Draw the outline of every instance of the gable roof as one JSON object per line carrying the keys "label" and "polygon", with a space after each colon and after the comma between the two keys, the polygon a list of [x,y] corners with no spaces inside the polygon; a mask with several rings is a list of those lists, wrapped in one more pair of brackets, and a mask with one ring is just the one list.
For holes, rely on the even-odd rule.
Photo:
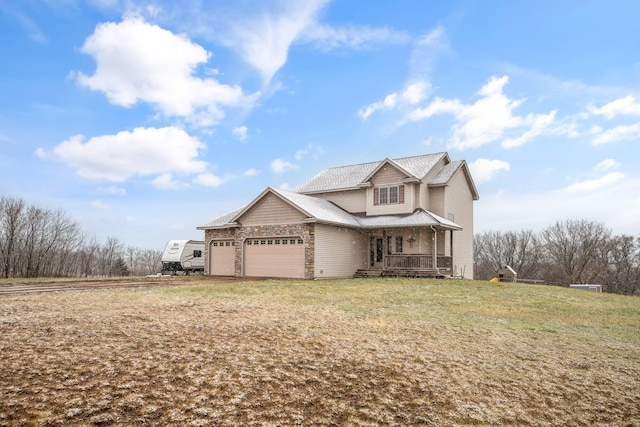
{"label": "gable roof", "polygon": [[462,227],[431,212],[419,208],[410,215],[393,215],[369,217],[360,217],[353,215],[327,200],[294,192],[269,187],[248,205],[224,215],[198,227],[200,230],[238,227],[240,218],[253,207],[257,205],[267,194],[272,194],[301,212],[306,216],[305,221],[322,223],[353,228],[405,227],[410,226],[436,226],[459,231]]}
{"label": "gable roof", "polygon": [[459,169],[463,170],[473,196],[473,200],[478,200],[479,196],[474,182],[469,171],[468,166],[464,160],[457,161],[453,161],[445,165],[434,177],[428,184],[430,187],[447,185],[454,175]]}
{"label": "gable roof", "polygon": [[212,228],[223,228],[234,227],[239,224],[233,222],[233,218],[239,213],[244,210],[247,206],[243,206],[243,207],[236,209],[221,216],[217,217],[202,225],[195,228],[201,230]]}
{"label": "gable roof", "polygon": [[297,192],[308,194],[322,192],[355,189],[366,181],[385,164],[390,163],[406,174],[411,178],[422,179],[440,160],[444,158],[446,162],[450,161],[447,152],[438,153],[394,159],[387,159],[380,161],[325,169],[305,183],[298,187]]}
{"label": "gable roof", "polygon": [[397,170],[409,178],[419,179],[413,173],[407,170],[395,161],[387,158],[382,161],[363,179],[361,183],[365,183],[372,179],[379,171],[385,167],[385,165],[390,165]]}
{"label": "gable roof", "polygon": [[359,225],[354,216],[331,202],[327,200],[319,198],[279,189],[269,188],[271,192],[279,196],[284,200],[305,213],[309,219],[314,219],[319,222],[336,224],[356,227]]}

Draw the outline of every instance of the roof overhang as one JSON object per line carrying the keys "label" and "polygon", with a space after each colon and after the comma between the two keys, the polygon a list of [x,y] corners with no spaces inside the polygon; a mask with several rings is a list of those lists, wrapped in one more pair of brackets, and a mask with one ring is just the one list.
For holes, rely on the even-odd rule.
{"label": "roof overhang", "polygon": [[387,165],[390,165],[402,173],[408,178],[413,178],[419,180],[419,178],[414,176],[411,172],[408,171],[397,163],[389,158],[385,158],[369,175],[364,178],[361,184],[370,183],[370,180],[383,168]]}
{"label": "roof overhang", "polygon": [[416,209],[411,215],[385,215],[370,217],[360,217],[356,218],[362,228],[368,229],[387,228],[427,227],[432,227],[447,230],[462,230],[463,227],[432,212],[422,209]]}

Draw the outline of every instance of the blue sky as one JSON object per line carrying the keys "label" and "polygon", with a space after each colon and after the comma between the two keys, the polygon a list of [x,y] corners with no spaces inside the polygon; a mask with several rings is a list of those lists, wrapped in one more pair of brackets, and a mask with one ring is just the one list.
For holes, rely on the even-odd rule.
{"label": "blue sky", "polygon": [[481,197],[475,205],[475,231],[541,229],[558,220],[579,218],[600,221],[617,233],[640,235],[640,2],[631,1],[363,1],[274,1],[0,0],[0,193],[64,212],[78,220],[86,233],[102,239],[112,235],[133,246],[162,249],[167,240],[204,237],[195,227],[251,201],[268,186],[293,189],[327,167],[445,151],[454,159],[468,161]]}

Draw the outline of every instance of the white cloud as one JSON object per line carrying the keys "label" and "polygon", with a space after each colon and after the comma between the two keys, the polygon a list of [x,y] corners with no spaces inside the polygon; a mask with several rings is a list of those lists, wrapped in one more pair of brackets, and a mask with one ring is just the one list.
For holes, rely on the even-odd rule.
{"label": "white cloud", "polygon": [[208,187],[216,188],[222,185],[225,181],[225,180],[210,173],[204,173],[197,176],[194,180],[195,183]]}
{"label": "white cloud", "polygon": [[616,172],[612,172],[596,179],[591,179],[575,183],[559,191],[572,193],[577,192],[591,192],[612,187],[612,185],[622,180],[626,176],[622,173]]}
{"label": "white cloud", "polygon": [[516,116],[512,112],[523,103],[525,99],[517,100],[510,99],[502,92],[510,77],[504,76],[499,78],[494,76],[477,93],[482,97],[473,104],[464,104],[456,99],[449,100],[437,98],[424,108],[417,108],[409,116],[410,120],[417,121],[430,118],[435,115],[446,113],[453,115],[457,123],[453,124],[452,135],[447,148],[462,150],[478,147],[505,137],[506,131],[513,130],[524,131],[523,135],[513,138],[506,139],[504,143],[507,147],[523,144],[532,138],[541,134],[553,122],[555,111],[545,115],[535,115],[531,114],[526,117]]}
{"label": "white cloud", "polygon": [[425,81],[418,81],[408,85],[403,92],[401,96],[401,99],[411,106],[418,103],[425,99],[430,89],[430,84]]}
{"label": "white cloud", "polygon": [[313,43],[317,47],[323,50],[329,50],[342,48],[357,49],[368,49],[383,43],[386,44],[402,44],[406,43],[410,40],[410,36],[405,32],[395,30],[384,27],[378,28],[363,26],[333,27],[321,24],[316,24],[309,27],[302,35],[302,41],[308,41]]}
{"label": "white cloud", "polygon": [[[640,232],[640,225],[637,220],[640,215],[640,198],[628,196],[640,193],[640,178],[627,176],[623,177],[603,177],[599,183],[594,180],[589,184],[587,180],[581,185],[571,186],[553,191],[535,192],[514,192],[504,191],[493,194],[485,194],[480,201],[474,203],[474,231],[479,233],[490,230],[516,230],[526,229],[541,230],[559,220],[576,219],[583,219],[602,222],[616,233],[622,233],[636,235]],[[616,203],[603,203],[602,200],[616,200]],[[523,216],[523,212],[529,213]]]}
{"label": "white cloud", "polygon": [[621,98],[608,103],[599,108],[592,106],[589,107],[589,111],[593,114],[598,115],[603,115],[606,119],[611,119],[619,115],[633,115],[640,116],[640,104],[633,95],[629,95],[624,98]]}
{"label": "white cloud", "polygon": [[400,92],[395,92],[388,95],[382,100],[368,105],[360,109],[358,114],[363,120],[367,120],[375,111],[386,111],[405,106],[411,106],[416,104],[425,99],[430,89],[430,85],[425,81],[417,81],[409,84]]}
{"label": "white cloud", "polygon": [[244,176],[250,177],[255,176],[256,176],[261,172],[253,168],[250,168],[244,172]]}
{"label": "white cloud", "polygon": [[284,9],[275,13],[266,11],[239,22],[233,27],[231,44],[236,46],[240,50],[240,54],[245,61],[259,71],[265,84],[269,83],[273,76],[287,61],[289,47],[295,40],[299,38],[304,30],[312,26],[316,21],[317,15],[327,2],[326,0],[314,0],[312,1],[291,1],[282,3]]}
{"label": "white cloud", "polygon": [[395,93],[391,93],[384,98],[384,100],[375,102],[364,107],[359,110],[358,114],[363,120],[367,120],[374,112],[382,110],[390,110],[396,106],[397,94]]}
{"label": "white cloud", "polygon": [[525,121],[531,127],[521,135],[514,138],[507,138],[503,140],[502,145],[505,148],[512,148],[520,146],[541,135],[548,131],[549,127],[555,120],[556,110],[553,110],[548,114],[528,115]]}
{"label": "white cloud", "polygon": [[160,175],[151,182],[156,188],[165,190],[172,189],[177,189],[179,186],[179,182],[174,179],[172,173],[165,173]]}
{"label": "white cloud", "polygon": [[468,164],[474,181],[478,183],[489,181],[495,177],[498,174],[502,172],[508,172],[510,169],[510,164],[507,162],[499,160],[494,160],[481,158]]}
{"label": "white cloud", "polygon": [[270,167],[271,165],[271,170],[275,173],[281,174],[290,170],[297,169],[297,166],[296,166],[289,162],[285,160],[277,158],[272,161]]}
{"label": "white cloud", "polygon": [[247,139],[248,128],[247,127],[243,125],[244,126],[237,127],[232,130],[233,135],[241,141],[243,141]]}
{"label": "white cloud", "polygon": [[208,164],[198,159],[199,152],[204,146],[198,139],[175,127],[155,128],[140,128],[131,131],[123,131],[116,134],[93,137],[86,141],[82,135],[78,135],[62,142],[50,152],[38,148],[36,154],[42,158],[52,158],[60,161],[75,169],[79,176],[89,179],[122,182],[134,176],[148,176],[174,172],[190,174],[202,172]]}
{"label": "white cloud", "polygon": [[324,149],[320,145],[309,143],[306,147],[297,151],[295,155],[295,158],[298,162],[307,157],[311,157],[312,159],[317,160],[324,154]]}
{"label": "white cloud", "polygon": [[613,159],[605,159],[597,164],[595,167],[596,172],[597,171],[605,171],[613,169],[616,169],[620,167],[620,163]]}
{"label": "white cloud", "polygon": [[635,139],[640,138],[640,123],[630,125],[622,125],[614,127],[603,132],[601,127],[593,127],[591,132],[597,135],[593,140],[593,144],[597,145],[624,140]]}
{"label": "white cloud", "polygon": [[449,45],[446,32],[444,26],[438,26],[430,30],[422,36],[415,40],[411,54],[410,60],[411,76],[426,76],[431,75],[435,60],[444,52],[449,51]]}
{"label": "white cloud", "polygon": [[358,114],[363,120],[367,120],[374,112],[398,109],[402,110],[415,105],[426,99],[431,90],[431,83],[425,78],[431,73],[434,61],[440,52],[448,49],[448,44],[444,27],[438,26],[415,40],[413,46],[410,60],[411,76],[404,89],[388,94],[383,100],[372,103],[363,107],[359,110]]}
{"label": "white cloud", "polygon": [[98,199],[91,202],[90,205],[92,208],[101,209],[105,209],[109,207],[102,201],[103,200]]}
{"label": "white cloud", "polygon": [[245,105],[252,101],[244,96],[240,87],[221,84],[215,78],[200,78],[195,75],[197,66],[207,63],[211,54],[201,46],[192,42],[184,35],[177,35],[156,25],[150,24],[138,17],[126,17],[121,23],[100,23],[81,47],[82,52],[92,56],[96,61],[96,71],[90,77],[78,71],[75,76],[78,83],[91,89],[104,92],[110,102],[118,106],[130,107],[140,101],[151,104],[167,116],[184,117],[196,125],[209,126],[216,124],[225,114],[222,107]]}
{"label": "white cloud", "polygon": [[117,195],[122,196],[127,194],[127,192],[124,188],[113,185],[112,186],[104,187],[100,187],[99,190],[100,191],[107,194],[112,195]]}
{"label": "white cloud", "polygon": [[[354,25],[344,26],[331,26],[320,22],[320,14],[330,0],[281,0],[276,2],[263,2],[251,3],[251,9],[231,10],[226,11],[227,15],[224,21],[217,17],[210,18],[218,23],[215,34],[209,28],[200,30],[237,51],[243,60],[259,72],[265,86],[269,84],[275,75],[286,63],[291,46],[295,44],[306,44],[323,51],[339,49],[369,49],[382,45],[407,43],[411,40],[408,33],[384,27],[375,27]],[[208,14],[207,10],[198,12]]]}

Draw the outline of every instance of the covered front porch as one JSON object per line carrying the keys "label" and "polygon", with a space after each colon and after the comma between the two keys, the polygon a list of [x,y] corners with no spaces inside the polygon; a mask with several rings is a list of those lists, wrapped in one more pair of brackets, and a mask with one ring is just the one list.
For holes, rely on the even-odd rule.
{"label": "covered front porch", "polygon": [[370,251],[368,268],[357,270],[355,277],[387,276],[422,277],[442,277],[453,276],[457,273],[454,268],[453,239],[454,230],[450,228],[429,226],[425,227],[388,228],[369,231]]}

